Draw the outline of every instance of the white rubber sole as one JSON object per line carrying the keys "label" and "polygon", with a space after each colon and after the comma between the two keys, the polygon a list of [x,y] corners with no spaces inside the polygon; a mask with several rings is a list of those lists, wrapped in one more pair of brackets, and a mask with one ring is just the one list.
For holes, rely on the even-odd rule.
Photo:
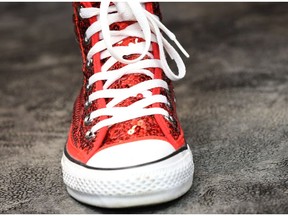
{"label": "white rubber sole", "polygon": [[67,190],[70,195],[81,202],[95,206],[109,208],[121,208],[156,204],[166,202],[178,198],[187,192],[192,185],[194,168],[192,153],[188,148],[172,156],[154,163],[129,168],[119,169],[105,169],[89,168],[75,163],[68,159],[64,154],[62,158],[62,167],[64,183],[67,185]]}

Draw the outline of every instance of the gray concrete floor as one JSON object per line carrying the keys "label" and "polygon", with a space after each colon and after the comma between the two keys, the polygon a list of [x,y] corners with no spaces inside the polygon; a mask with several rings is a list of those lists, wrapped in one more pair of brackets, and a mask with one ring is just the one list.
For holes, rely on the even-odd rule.
{"label": "gray concrete floor", "polygon": [[252,3],[162,3],[164,22],[178,37],[191,55],[190,59],[185,60],[188,70],[186,78],[176,84],[178,112],[188,141],[194,153],[195,170],[194,183],[190,191],[182,198],[166,204],[141,208],[116,210],[105,210],[81,204],[69,197],[62,182],[60,164],[60,160],[71,118],[72,106],[81,84],[81,69],[80,54],[74,36],[71,18],[71,6],[67,3],[0,3],[0,153],[0,213],[7,213],[288,213],[288,68],[288,4]]}

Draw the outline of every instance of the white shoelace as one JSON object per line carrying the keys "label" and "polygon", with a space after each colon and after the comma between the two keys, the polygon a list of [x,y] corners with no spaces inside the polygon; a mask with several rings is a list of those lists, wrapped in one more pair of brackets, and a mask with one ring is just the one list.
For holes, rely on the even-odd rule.
{"label": "white shoelace", "polygon": [[[159,107],[145,108],[155,103],[163,103],[169,105],[167,98],[162,94],[152,95],[151,89],[159,87],[169,90],[166,82],[160,79],[154,79],[154,74],[146,68],[161,68],[169,79],[173,81],[179,80],[185,76],[186,69],[182,59],[178,53],[161,34],[160,29],[174,42],[186,57],[190,57],[177,40],[174,34],[170,31],[160,22],[158,17],[148,12],[144,7],[143,1],[136,0],[123,2],[114,2],[114,6],[110,6],[110,1],[105,0],[101,2],[100,8],[81,8],[79,14],[83,19],[97,16],[97,21],[88,27],[85,36],[85,40],[89,40],[93,35],[99,32],[100,39],[89,51],[87,55],[87,62],[91,62],[93,57],[96,53],[100,53],[100,60],[108,58],[106,62],[102,65],[101,72],[96,73],[89,78],[88,83],[88,88],[98,81],[106,81],[102,90],[97,91],[90,94],[87,103],[90,104],[94,101],[100,98],[111,98],[111,102],[107,103],[106,108],[99,109],[92,112],[85,118],[85,122],[88,123],[101,116],[111,116],[95,124],[86,135],[89,138],[94,136],[97,131],[104,127],[136,118],[151,115],[159,114],[169,119],[169,113],[164,109]],[[135,85],[130,88],[118,89],[108,89],[115,81],[127,74],[144,74],[152,79]],[[114,31],[109,29],[110,24],[124,21],[136,21],[135,23],[128,26],[124,30]],[[141,93],[144,98],[126,107],[114,107],[119,103],[130,97],[134,97]],[[131,43],[127,46],[112,46],[117,43],[121,45],[121,41],[129,36],[143,38],[144,42]],[[166,60],[165,50],[175,62],[178,68],[178,74],[173,73]],[[151,42],[158,42],[160,59],[154,59],[151,53]],[[118,61],[128,65],[119,69],[107,71]],[[123,55],[140,54],[138,58],[131,60],[124,59]],[[143,59],[147,55],[152,59]]]}

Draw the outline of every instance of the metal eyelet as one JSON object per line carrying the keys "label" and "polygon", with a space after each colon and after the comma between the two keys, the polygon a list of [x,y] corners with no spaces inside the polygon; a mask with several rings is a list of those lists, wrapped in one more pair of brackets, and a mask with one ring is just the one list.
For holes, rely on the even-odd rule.
{"label": "metal eyelet", "polygon": [[88,109],[92,103],[88,101],[86,101],[84,105],[85,109]]}
{"label": "metal eyelet", "polygon": [[92,86],[90,84],[89,86],[89,82],[86,86],[86,91],[90,91]]}
{"label": "metal eyelet", "polygon": [[84,43],[87,45],[89,45],[91,40],[90,38],[87,38],[86,34],[84,38]]}
{"label": "metal eyelet", "polygon": [[80,9],[84,8],[83,5],[82,5],[79,3],[80,4],[77,8],[77,13],[79,18],[82,19],[81,15],[80,14]]}
{"label": "metal eyelet", "polygon": [[170,109],[174,108],[173,107],[172,105],[168,100],[168,103],[166,103],[166,107]]}
{"label": "metal eyelet", "polygon": [[92,120],[90,117],[90,115],[87,115],[84,119],[84,124],[87,126],[91,124]]}
{"label": "metal eyelet", "polygon": [[89,68],[91,67],[93,63],[93,59],[90,59],[86,61],[86,67]]}
{"label": "metal eyelet", "polygon": [[174,124],[175,123],[175,119],[170,115],[169,116],[165,116],[165,119],[171,123]]}
{"label": "metal eyelet", "polygon": [[95,134],[91,131],[90,130],[86,132],[88,133],[85,134],[85,138],[88,140],[90,140],[94,138],[95,136]]}

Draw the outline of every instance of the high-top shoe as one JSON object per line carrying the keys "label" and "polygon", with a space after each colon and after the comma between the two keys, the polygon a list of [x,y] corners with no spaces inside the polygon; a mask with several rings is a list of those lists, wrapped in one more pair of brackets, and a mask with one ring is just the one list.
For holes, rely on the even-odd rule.
{"label": "high-top shoe", "polygon": [[[175,97],[171,80],[178,80],[185,76],[185,66],[179,54],[161,34],[165,33],[188,58],[188,55],[170,31],[160,21],[159,3],[141,3],[137,0],[111,3],[105,0],[100,3],[73,3],[75,30],[80,46],[83,63],[83,84],[80,93],[75,102],[72,121],[62,160],[63,177],[69,194],[76,199],[87,204],[103,207],[116,208],[146,205],[165,202],[181,196],[191,188],[194,168],[191,151],[184,138],[183,132],[176,114]],[[173,73],[166,62],[165,51],[177,63],[178,73]]]}

